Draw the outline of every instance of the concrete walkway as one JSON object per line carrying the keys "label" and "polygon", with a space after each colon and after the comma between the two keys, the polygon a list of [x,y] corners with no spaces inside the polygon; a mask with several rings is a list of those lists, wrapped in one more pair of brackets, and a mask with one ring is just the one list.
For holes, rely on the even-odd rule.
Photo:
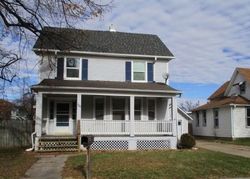
{"label": "concrete walkway", "polygon": [[227,144],[220,143],[207,141],[199,140],[197,140],[196,143],[198,148],[202,148],[214,151],[216,151],[229,154],[245,157],[250,158],[250,147],[246,146],[237,145]]}
{"label": "concrete walkway", "polygon": [[62,178],[61,174],[64,166],[64,164],[68,157],[68,155],[41,155],[40,157],[39,155],[39,160],[34,164],[33,164],[31,168],[26,171],[25,176],[21,179],[60,179]]}

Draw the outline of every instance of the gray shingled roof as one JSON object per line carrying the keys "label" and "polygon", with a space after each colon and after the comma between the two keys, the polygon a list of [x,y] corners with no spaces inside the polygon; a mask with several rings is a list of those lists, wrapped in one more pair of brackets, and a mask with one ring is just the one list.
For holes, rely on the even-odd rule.
{"label": "gray shingled roof", "polygon": [[44,79],[43,81],[38,84],[33,86],[31,89],[36,90],[42,87],[46,88],[61,87],[65,87],[74,89],[79,88],[98,88],[102,89],[102,88],[115,90],[115,89],[119,90],[120,89],[131,91],[141,90],[142,92],[143,90],[147,91],[151,90],[153,92],[162,92],[166,91],[166,93],[169,92],[176,93],[180,93],[179,91],[163,83],[139,83],[123,82],[105,81],[77,80],[68,80],[48,79]]}
{"label": "gray shingled roof", "polygon": [[85,30],[66,28],[45,27],[42,31],[40,36],[36,42],[34,46],[34,50],[39,49],[67,50],[76,51],[98,52],[105,53],[133,54],[140,55],[166,56],[174,56],[170,51],[160,39],[157,35],[119,32],[101,31]]}

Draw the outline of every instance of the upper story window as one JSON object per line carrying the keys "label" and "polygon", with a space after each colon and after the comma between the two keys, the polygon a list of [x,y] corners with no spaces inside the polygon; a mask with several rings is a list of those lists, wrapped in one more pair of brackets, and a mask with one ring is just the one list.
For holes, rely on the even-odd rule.
{"label": "upper story window", "polygon": [[247,127],[250,127],[250,107],[247,107],[246,110],[246,123]]}
{"label": "upper story window", "polygon": [[133,62],[133,81],[145,82],[146,80],[146,63],[144,62]]}
{"label": "upper story window", "polygon": [[80,77],[81,70],[80,68],[81,64],[80,66],[80,60],[79,58],[75,58],[69,57],[71,58],[66,58],[65,73],[65,78],[68,79],[79,79]]}

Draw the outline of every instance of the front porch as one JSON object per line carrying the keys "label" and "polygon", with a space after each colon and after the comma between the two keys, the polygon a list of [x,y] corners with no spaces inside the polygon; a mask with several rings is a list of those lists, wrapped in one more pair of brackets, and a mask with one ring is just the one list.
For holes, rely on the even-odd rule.
{"label": "front porch", "polygon": [[[37,91],[36,100],[36,125],[35,129],[37,136],[37,140],[45,136],[74,136],[78,137],[82,135],[95,135],[95,141],[92,147],[98,149],[105,150],[105,147],[109,148],[122,150],[127,149],[135,150],[141,148],[138,146],[150,146],[146,149],[162,148],[176,148],[177,138],[178,134],[177,127],[177,116],[176,93],[175,91],[166,92],[162,90],[155,91],[143,90],[138,91],[134,89],[132,91],[126,90],[122,91],[108,90],[88,90],[71,89],[63,90],[59,88],[52,89],[51,87],[41,88]],[[146,85],[154,86],[159,84],[148,84]]]}

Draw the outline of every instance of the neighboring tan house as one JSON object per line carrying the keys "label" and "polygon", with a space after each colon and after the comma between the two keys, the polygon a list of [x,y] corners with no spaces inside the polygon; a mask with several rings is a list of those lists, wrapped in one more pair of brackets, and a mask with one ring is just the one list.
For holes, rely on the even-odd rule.
{"label": "neighboring tan house", "polygon": [[192,111],[193,119],[193,134],[197,136],[225,137],[228,138],[245,138],[250,137],[250,69],[246,68],[236,68],[230,80],[226,82],[213,93],[208,99],[208,103],[201,106],[197,108]]}
{"label": "neighboring tan house", "polygon": [[[181,92],[169,86],[167,76],[169,65],[169,61],[175,57],[158,37],[159,36],[148,34],[141,34],[117,32],[113,29],[110,31],[98,31],[48,27],[44,28],[33,49],[36,54],[43,58],[40,67],[40,83],[31,87],[36,94],[36,150],[54,151],[63,148],[67,150],[75,150],[79,145],[75,136],[91,134],[95,136],[95,141],[92,146],[92,149],[103,150],[126,150],[172,148],[176,148],[177,144],[177,140],[180,136],[182,131],[187,132],[183,127],[178,130],[177,109],[176,98]],[[185,116],[182,111],[180,118],[183,122]],[[180,127],[182,122],[179,123]]]}

